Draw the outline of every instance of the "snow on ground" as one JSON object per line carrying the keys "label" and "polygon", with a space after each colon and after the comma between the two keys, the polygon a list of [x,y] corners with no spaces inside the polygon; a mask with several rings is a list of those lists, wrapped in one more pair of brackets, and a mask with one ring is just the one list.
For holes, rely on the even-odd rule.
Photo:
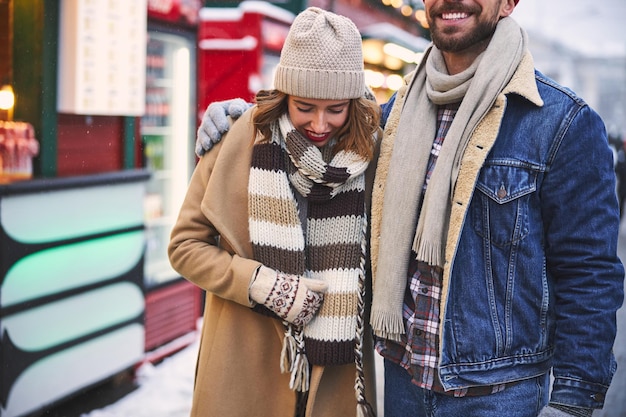
{"label": "snow on ground", "polygon": [[136,372],[138,388],[115,403],[101,409],[94,410],[80,417],[186,417],[190,413],[193,385],[193,378],[199,342],[199,337],[193,337],[194,342],[179,352],[166,358],[155,366],[149,362],[140,366]]}
{"label": "snow on ground", "polygon": [[[187,417],[190,413],[193,388],[193,378],[199,343],[199,337],[193,333],[193,343],[154,366],[149,362],[137,368],[136,381],[138,388],[111,405],[86,413],[81,414],[81,417]],[[378,415],[382,416],[383,404],[383,376],[382,360],[380,356],[376,354],[376,371],[378,376],[376,385],[377,397]]]}

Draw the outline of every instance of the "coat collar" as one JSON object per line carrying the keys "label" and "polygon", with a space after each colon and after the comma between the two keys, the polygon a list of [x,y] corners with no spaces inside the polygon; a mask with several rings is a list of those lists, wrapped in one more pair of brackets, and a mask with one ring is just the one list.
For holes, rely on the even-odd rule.
{"label": "coat collar", "polygon": [[533,59],[530,52],[526,52],[513,76],[511,80],[503,90],[503,94],[516,94],[522,96],[532,103],[539,107],[542,107],[544,103],[539,93],[537,86]]}

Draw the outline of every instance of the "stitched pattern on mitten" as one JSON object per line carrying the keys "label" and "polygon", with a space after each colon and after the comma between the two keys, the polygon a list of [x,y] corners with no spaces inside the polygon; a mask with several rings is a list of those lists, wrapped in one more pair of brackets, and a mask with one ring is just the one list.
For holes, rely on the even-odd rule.
{"label": "stitched pattern on mitten", "polygon": [[295,317],[293,321],[294,325],[299,326],[303,326],[307,324],[311,320],[318,310],[321,305],[323,301],[323,293],[319,293],[314,291],[306,290],[306,296],[304,300],[301,312]]}
{"label": "stitched pattern on mitten", "polygon": [[280,317],[284,319],[287,317],[295,300],[298,288],[299,281],[296,276],[290,276],[292,275],[278,273],[277,279],[272,289],[269,294],[266,302],[266,306],[275,312]]}

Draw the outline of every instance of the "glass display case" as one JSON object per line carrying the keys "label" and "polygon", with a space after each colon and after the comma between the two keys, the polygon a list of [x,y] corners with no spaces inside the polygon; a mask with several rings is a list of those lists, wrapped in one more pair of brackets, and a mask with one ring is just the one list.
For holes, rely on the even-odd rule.
{"label": "glass display case", "polygon": [[152,177],[147,187],[145,206],[147,241],[145,260],[145,282],[147,289],[160,285],[180,277],[170,266],[167,255],[167,248],[170,232],[180,208],[195,161],[193,146],[195,135],[195,96],[194,43],[193,39],[185,36],[149,29],[147,42],[146,71],[146,106],[145,113],[141,120],[141,133],[143,149],[144,166],[152,172]]}

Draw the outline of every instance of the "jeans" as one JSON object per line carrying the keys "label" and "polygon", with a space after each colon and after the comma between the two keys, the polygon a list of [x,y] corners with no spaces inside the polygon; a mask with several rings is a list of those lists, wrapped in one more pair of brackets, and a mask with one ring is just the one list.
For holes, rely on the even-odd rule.
{"label": "jeans", "polygon": [[385,359],[384,417],[536,417],[543,406],[548,403],[549,385],[549,375],[543,375],[522,381],[498,393],[482,396],[455,397],[450,395],[446,395],[423,389],[412,383],[410,375],[405,369],[389,360]]}

